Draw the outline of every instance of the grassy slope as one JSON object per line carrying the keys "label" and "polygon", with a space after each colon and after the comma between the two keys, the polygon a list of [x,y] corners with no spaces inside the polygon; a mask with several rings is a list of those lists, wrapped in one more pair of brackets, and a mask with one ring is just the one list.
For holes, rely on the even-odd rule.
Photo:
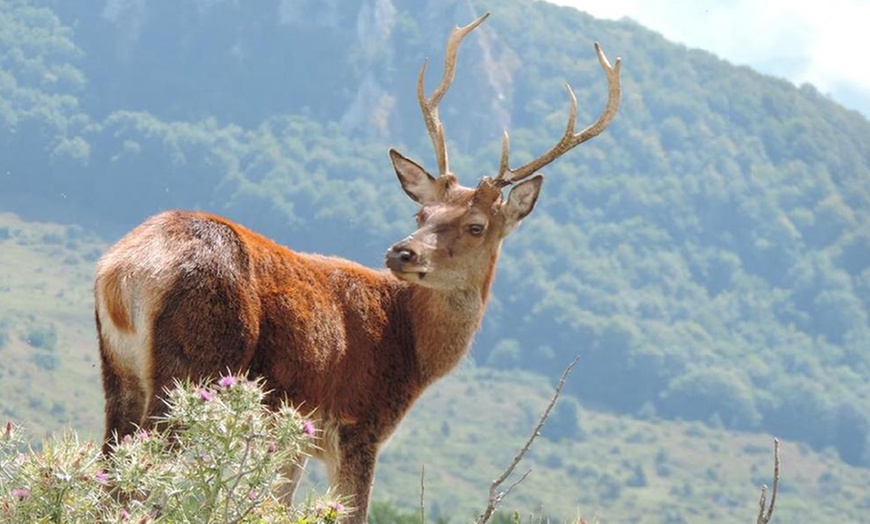
{"label": "grassy slope", "polygon": [[[529,514],[542,510],[560,518],[582,516],[602,522],[750,522],[756,513],[760,485],[772,482],[772,436],[717,430],[702,424],[666,421],[644,421],[583,408],[580,423],[586,435],[584,442],[548,441],[546,426],[520,473],[531,468],[532,473],[510,496],[505,507]],[[551,394],[550,386],[538,376],[495,372],[467,367],[432,388],[399,429],[382,456],[375,496],[412,508],[419,498],[420,466],[426,464],[426,505],[437,504],[442,512],[463,517],[484,508],[489,484],[511,460],[524,441]],[[798,443],[782,443],[782,481],[777,513],[779,522],[869,522],[870,506],[870,470],[845,466],[833,452],[817,453]],[[647,483],[640,488],[627,485],[640,467]],[[449,437],[441,431],[443,421],[449,421]]]}
{"label": "grassy slope", "polygon": [[[754,517],[760,483],[770,482],[772,463],[770,435],[732,433],[695,423],[644,421],[583,408],[580,421],[587,438],[580,442],[538,440],[526,464],[533,471],[504,504],[525,514],[543,510],[563,519],[581,514],[605,522],[748,522]],[[36,435],[70,425],[86,438],[98,437],[102,424],[102,405],[95,338],[93,334],[91,285],[94,259],[106,244],[78,230],[51,224],[26,223],[10,214],[0,213],[0,329],[7,333],[7,343],[0,348],[0,417],[23,423]],[[397,432],[381,457],[374,497],[411,509],[419,503],[420,465],[426,465],[426,503],[430,516],[439,512],[462,520],[483,508],[490,481],[509,463],[552,393],[545,379],[531,374],[498,373],[466,366],[428,391]],[[833,453],[817,453],[787,441],[782,448],[783,488],[776,512],[781,522],[870,522],[862,513],[870,513],[870,470],[844,466]],[[53,329],[57,331],[57,369],[43,370],[32,357],[43,349],[32,348],[26,340],[31,330]],[[647,485],[633,488],[626,483],[642,469]],[[315,468],[313,484],[323,483]]]}
{"label": "grassy slope", "polygon": [[[93,332],[93,312],[91,289],[94,260],[103,247],[102,243],[78,230],[52,224],[27,223],[8,213],[0,213],[0,331],[6,332],[6,343],[0,349],[0,417],[25,422],[32,433],[38,435],[70,425],[88,437],[96,436],[102,424],[101,403],[96,342]],[[58,334],[54,351],[34,349],[26,340],[33,329],[45,331],[53,330]],[[53,370],[42,369],[32,358],[41,351],[54,354],[58,366]]]}

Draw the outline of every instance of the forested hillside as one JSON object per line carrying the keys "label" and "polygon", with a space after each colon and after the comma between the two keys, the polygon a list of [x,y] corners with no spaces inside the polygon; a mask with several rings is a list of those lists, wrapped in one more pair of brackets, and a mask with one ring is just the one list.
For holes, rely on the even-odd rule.
{"label": "forested hillside", "polygon": [[[598,40],[610,58],[623,57],[622,110],[608,131],[550,166],[537,210],[506,243],[491,307],[471,354],[478,366],[555,375],[577,353],[581,362],[566,389],[584,405],[647,419],[688,420],[733,430],[771,433],[821,449],[832,447],[846,464],[870,468],[870,123],[858,113],[845,110],[808,85],[797,87],[672,43],[630,21],[604,22],[570,9],[525,0],[428,2],[423,8],[411,0],[321,1],[123,0],[83,3],[60,0],[0,0],[0,208],[29,220],[71,224],[108,244],[151,213],[178,206],[221,213],[298,250],[336,254],[377,267],[384,249],[413,229],[413,207],[397,184],[385,151],[393,145],[430,167],[433,157],[415,98],[415,76],[425,57],[430,59],[428,86],[437,83],[446,33],[487,10],[494,13],[463,47],[456,82],[440,106],[455,172],[467,185],[497,169],[502,129],[511,131],[513,162],[518,164],[548,149],[562,133],[568,109],[565,81],[577,91],[581,125],[595,120],[607,95],[591,43]],[[0,313],[0,354],[28,336],[20,322],[32,309],[9,303]],[[0,224],[0,250],[13,241]],[[5,413],[21,410],[0,398]],[[97,351],[83,342],[79,353]]]}

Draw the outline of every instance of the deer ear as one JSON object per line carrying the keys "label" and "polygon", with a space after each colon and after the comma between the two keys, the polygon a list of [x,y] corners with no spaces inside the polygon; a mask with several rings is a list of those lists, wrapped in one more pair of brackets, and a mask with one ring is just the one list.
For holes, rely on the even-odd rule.
{"label": "deer ear", "polygon": [[433,177],[423,168],[415,162],[405,157],[394,149],[390,149],[389,153],[395,170],[403,189],[410,198],[422,205],[435,202],[439,199],[440,193],[438,185]]}
{"label": "deer ear", "polygon": [[543,180],[542,175],[537,175],[513,187],[508,196],[507,200],[502,207],[502,212],[505,218],[505,224],[502,234],[502,238],[506,237],[509,233],[513,231],[523,218],[525,218],[533,209],[538,197]]}

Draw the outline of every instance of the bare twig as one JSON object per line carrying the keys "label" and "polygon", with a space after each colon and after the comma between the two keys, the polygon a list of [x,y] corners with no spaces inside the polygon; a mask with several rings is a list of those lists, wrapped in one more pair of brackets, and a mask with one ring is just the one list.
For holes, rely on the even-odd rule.
{"label": "bare twig", "polygon": [[773,514],[777,494],[780,474],[779,440],[774,437],[774,471],[773,486],[771,492],[770,504],[767,506],[767,485],[761,487],[761,494],[759,502],[759,511],[756,524],[768,524]]}
{"label": "bare twig", "polygon": [[424,495],[425,493],[424,481],[425,477],[425,464],[421,465],[420,488],[420,512],[421,524],[425,524],[426,521],[425,516]]}
{"label": "bare twig", "polygon": [[475,524],[484,524],[490,520],[497,507],[506,496],[530,474],[531,470],[523,474],[517,481],[513,483],[504,491],[499,491],[500,487],[514,471],[530,448],[535,439],[540,435],[540,431],[548,418],[561,392],[567,377],[579,360],[579,354],[563,371],[550,401],[523,447],[519,451],[510,464],[499,477],[494,480],[490,486],[488,503],[484,511],[477,520]]}

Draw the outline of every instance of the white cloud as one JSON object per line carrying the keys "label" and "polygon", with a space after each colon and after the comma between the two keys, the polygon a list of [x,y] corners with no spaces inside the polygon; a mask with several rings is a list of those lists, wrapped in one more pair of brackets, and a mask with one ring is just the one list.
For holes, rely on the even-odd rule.
{"label": "white cloud", "polygon": [[599,18],[619,19],[626,16],[674,41],[695,48],[705,49],[735,64],[748,65],[763,73],[785,78],[796,84],[809,83],[847,107],[857,109],[870,118],[870,66],[864,55],[870,48],[870,3],[866,0],[827,0],[820,2],[793,0],[768,0],[764,2],[753,0],[630,0],[549,0],[553,3],[572,6]]}

